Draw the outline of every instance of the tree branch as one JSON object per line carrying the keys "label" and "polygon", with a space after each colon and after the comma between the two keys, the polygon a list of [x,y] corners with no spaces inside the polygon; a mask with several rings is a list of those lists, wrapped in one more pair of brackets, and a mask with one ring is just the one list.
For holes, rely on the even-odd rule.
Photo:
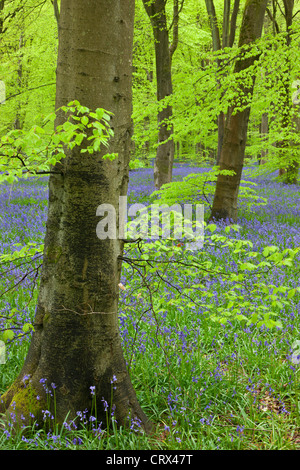
{"label": "tree branch", "polygon": [[57,23],[57,25],[59,25],[60,15],[59,7],[58,4],[58,0],[51,0],[52,4],[54,8],[54,12]]}
{"label": "tree branch", "polygon": [[275,28],[277,34],[279,34],[280,33],[280,29],[278,24],[276,20],[273,16],[270,10],[269,9],[268,7],[266,10],[268,15],[272,22]]}
{"label": "tree branch", "polygon": [[213,0],[205,0],[207,12],[209,18],[211,30],[213,45],[213,50],[218,52],[221,48],[220,32],[219,29],[217,17]]}
{"label": "tree branch", "polygon": [[[7,96],[5,101],[6,101],[10,99],[14,98],[20,95],[29,91],[32,91],[43,87],[56,85],[56,82],[52,82],[52,83],[42,85],[36,86],[38,87],[27,88],[27,89],[17,93],[9,96],[8,98]],[[4,101],[2,102],[0,102],[0,105],[5,103],[4,102]]]}
{"label": "tree branch", "polygon": [[239,10],[240,4],[240,0],[235,0],[231,18],[230,30],[229,41],[229,47],[233,47],[233,46],[235,39],[236,32],[237,18]]}
{"label": "tree branch", "polygon": [[229,39],[230,19],[230,0],[224,0],[223,22],[223,26],[222,43],[222,48],[228,47],[229,43]]}
{"label": "tree branch", "polygon": [[[171,27],[173,27],[173,40],[169,48],[170,58],[172,61],[172,58],[178,46],[178,40],[179,34],[178,36],[179,16],[179,0],[174,0],[173,13],[173,18],[172,22]],[[180,12],[183,6],[184,0],[182,0],[181,5]]]}

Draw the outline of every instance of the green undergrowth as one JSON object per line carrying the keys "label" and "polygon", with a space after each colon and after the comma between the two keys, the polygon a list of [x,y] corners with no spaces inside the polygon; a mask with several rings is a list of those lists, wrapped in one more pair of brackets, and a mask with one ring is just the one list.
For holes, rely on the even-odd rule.
{"label": "green undergrowth", "polygon": [[[288,303],[283,303],[279,310],[279,316],[282,326],[273,328],[244,323],[231,319],[224,324],[210,320],[204,310],[191,301],[181,305],[161,302],[156,297],[153,311],[147,311],[147,300],[138,275],[127,275],[131,271],[124,265],[123,272],[125,290],[120,297],[120,334],[129,371],[141,405],[154,424],[154,432],[147,437],[136,425],[131,429],[119,428],[107,411],[112,426],[108,429],[98,423],[89,421],[79,416],[78,422],[58,428],[53,420],[46,429],[36,429],[34,418],[30,426],[20,427],[14,433],[8,428],[0,428],[0,448],[8,450],[51,449],[89,450],[93,449],[120,450],[152,449],[159,450],[291,450],[300,448],[299,364],[294,358],[293,344],[300,339],[299,311],[300,301],[298,294],[291,296]],[[291,234],[286,233],[286,226],[297,227],[300,223],[288,202],[284,211],[276,211],[276,188],[264,184],[260,189],[262,197],[272,198],[267,206],[240,212],[241,227],[238,237],[256,242],[264,238],[268,245],[290,246],[295,241]],[[25,335],[6,344],[6,363],[0,366],[0,395],[10,386],[20,370],[28,349],[29,336]],[[6,293],[1,299],[1,310],[16,308],[24,322],[33,319],[37,287],[28,306],[31,289],[30,285]],[[269,280],[273,286],[287,284],[291,290],[299,285],[297,272],[288,266],[274,271]],[[211,281],[212,304],[226,292],[226,283]],[[226,251],[216,253],[219,265],[225,270],[231,268]],[[13,204],[26,205],[29,200],[20,198]],[[19,226],[19,237],[23,236],[26,228]],[[199,291],[189,291],[192,298],[199,296]],[[163,281],[160,288],[167,292],[168,286]],[[259,236],[257,227],[261,227],[263,235]],[[283,233],[279,236],[278,229],[282,225]],[[44,204],[38,204],[41,211]],[[289,192],[285,189],[285,199]]]}

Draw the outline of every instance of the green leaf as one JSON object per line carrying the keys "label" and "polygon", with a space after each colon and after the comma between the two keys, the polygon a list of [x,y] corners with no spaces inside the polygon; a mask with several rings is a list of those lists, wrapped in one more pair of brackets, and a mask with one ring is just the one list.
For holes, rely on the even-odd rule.
{"label": "green leaf", "polygon": [[211,224],[207,225],[206,229],[213,233],[217,228],[216,224]]}
{"label": "green leaf", "polygon": [[105,110],[101,108],[97,108],[99,109],[96,109],[96,115],[98,120],[100,121],[102,120],[104,116]]}
{"label": "green leaf", "polygon": [[77,134],[75,138],[75,141],[76,145],[80,146],[81,145],[84,138],[85,138],[85,134]]}
{"label": "green leaf", "polygon": [[4,342],[6,342],[13,339],[15,335],[14,331],[12,330],[5,330],[2,335],[2,338]]}
{"label": "green leaf", "polygon": [[89,122],[89,120],[87,116],[83,116],[81,119],[81,123],[85,126],[87,126],[87,125]]}
{"label": "green leaf", "polygon": [[22,331],[25,333],[29,332],[30,330],[34,330],[33,325],[29,323],[25,323],[22,328]]}
{"label": "green leaf", "polygon": [[294,297],[296,293],[296,288],[291,289],[288,293],[287,298],[290,299]]}

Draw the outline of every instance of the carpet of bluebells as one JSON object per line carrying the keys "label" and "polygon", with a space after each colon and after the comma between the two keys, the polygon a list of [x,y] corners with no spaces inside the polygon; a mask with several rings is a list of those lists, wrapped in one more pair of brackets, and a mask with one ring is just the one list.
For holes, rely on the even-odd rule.
{"label": "carpet of bluebells", "polygon": [[[108,430],[92,416],[87,417],[84,410],[78,410],[78,423],[66,423],[64,429],[35,429],[34,424],[30,433],[24,433],[22,429],[15,435],[7,429],[0,430],[0,448],[41,449],[290,449],[300,449],[299,361],[295,359],[294,341],[300,340],[300,295],[293,297],[289,305],[283,307],[280,317],[283,327],[270,330],[265,327],[245,326],[229,321],[224,326],[207,321],[202,310],[194,305],[184,304],[184,308],[158,305],[159,325],[150,313],[147,315],[130,268],[124,265],[121,283],[127,288],[120,295],[120,332],[125,356],[140,403],[157,428],[151,437],[143,435],[138,422],[132,423],[130,430],[116,430],[112,408],[103,402],[113,429]],[[269,199],[266,205],[253,206],[250,211],[240,207],[238,223],[242,229],[236,236],[251,241],[255,250],[273,244],[281,248],[300,246],[300,187],[295,185],[283,185],[272,175],[252,177],[248,174],[244,177],[256,183],[258,194]],[[43,242],[47,211],[47,180],[42,179],[37,182],[29,181],[0,188],[0,253],[7,253],[31,241]],[[30,271],[28,266],[1,266],[0,329],[4,329],[10,312],[14,310],[15,332],[25,323],[32,321],[37,293],[39,259]],[[28,334],[18,338],[6,346],[6,363],[0,366],[0,395],[12,383],[22,364],[29,342]],[[151,168],[130,171],[129,203],[139,202],[146,204],[154,188]],[[300,286],[297,271],[288,269],[271,271],[269,283],[276,286],[285,285],[292,287]],[[190,173],[206,171],[183,164],[174,168],[174,180],[179,180]],[[217,298],[225,287],[221,278],[218,283],[211,281],[205,287]],[[227,250],[219,250],[217,262],[230,270],[230,258]],[[55,395],[55,384],[48,385],[49,397]],[[45,409],[45,420],[54,419]],[[22,280],[13,291],[10,286]],[[114,377],[114,387],[118,386],[117,377]],[[168,284],[164,283],[161,288],[168,289]]]}

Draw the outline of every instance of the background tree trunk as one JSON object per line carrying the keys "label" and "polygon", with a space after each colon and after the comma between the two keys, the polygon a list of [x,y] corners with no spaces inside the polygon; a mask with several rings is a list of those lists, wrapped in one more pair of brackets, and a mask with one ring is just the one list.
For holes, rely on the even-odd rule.
{"label": "background tree trunk", "polygon": [[3,16],[3,12],[5,4],[5,0],[0,0],[0,35],[2,35],[3,31],[3,23],[4,21]]}
{"label": "background tree trunk", "polygon": [[[292,184],[297,184],[298,182],[299,164],[299,142],[298,144],[297,139],[296,137],[296,142],[294,141],[291,142],[291,148],[294,149],[294,153],[296,157],[293,163],[293,167],[291,169],[290,177],[291,176],[289,183]],[[292,98],[293,104],[293,113],[292,118],[293,132],[294,132],[296,136],[298,136],[300,132],[300,102],[299,98],[296,96]],[[298,86],[299,88],[299,83]]]}
{"label": "background tree trunk", "polygon": [[[77,411],[92,410],[92,398],[90,387],[95,386],[97,417],[106,424],[105,412],[102,400],[116,405],[115,416],[118,424],[126,424],[129,415],[138,418],[145,429],[150,430],[150,423],[139,406],[126,366],[120,341],[118,323],[118,285],[121,267],[118,257],[122,252],[121,240],[99,240],[96,235],[96,227],[99,220],[96,216],[97,207],[103,203],[110,203],[115,207],[118,215],[118,197],[127,193],[129,157],[131,138],[131,62],[134,10],[134,0],[116,0],[112,3],[105,0],[64,0],[61,4],[59,28],[59,49],[58,54],[56,108],[65,105],[74,99],[93,110],[102,107],[114,113],[112,125],[115,134],[108,152],[118,152],[119,158],[114,161],[102,160],[103,153],[83,156],[78,147],[68,153],[62,164],[63,175],[52,174],[49,183],[49,203],[43,267],[39,296],[34,324],[35,330],[24,366],[18,378],[2,398],[4,406],[9,412],[14,401],[16,413],[29,416],[28,388],[24,388],[22,380],[25,374],[31,376],[31,393],[44,397],[43,405],[36,401],[33,412],[39,413],[45,407],[45,394],[40,379],[47,379],[47,384],[56,383],[56,420],[61,423],[69,412],[69,419],[75,418]],[[61,113],[57,117],[56,126],[64,122],[65,115]],[[112,389],[111,380],[114,374],[117,378],[116,390]]]}
{"label": "background tree trunk", "polygon": [[[237,206],[238,194],[243,165],[250,112],[250,104],[244,111],[235,112],[235,105],[231,106],[228,112],[222,149],[220,161],[220,170],[234,170],[235,176],[229,176],[219,175],[217,181],[212,210],[210,218],[218,220],[223,219],[236,220],[237,216]],[[239,42],[239,47],[252,43],[261,36],[265,12],[267,4],[267,0],[247,0],[245,7]],[[257,57],[253,57],[237,60],[235,67],[236,74],[254,64]],[[245,95],[252,96],[255,80],[253,77],[252,83],[247,88],[242,85],[241,90]]]}
{"label": "background tree trunk", "polygon": [[[22,31],[20,36],[19,45],[19,53],[17,74],[17,78],[16,83],[18,91],[21,96],[21,90],[27,89],[28,85],[24,71],[23,63],[24,57],[24,51],[26,44],[24,24],[22,20],[22,28],[21,26]],[[28,103],[28,96],[25,100],[20,97],[17,101],[16,117],[14,123],[14,129],[22,129],[23,127],[26,115],[26,107]]]}
{"label": "background tree trunk", "polygon": [[[147,0],[143,0],[145,9],[150,19],[153,31],[155,47],[156,69],[157,91],[157,100],[160,101],[172,94],[171,54],[169,47],[169,36],[165,8],[165,0],[156,0],[151,3]],[[172,125],[168,124],[168,120],[172,117],[172,106],[168,105],[158,112],[158,146],[154,166],[154,179],[155,187],[159,189],[163,184],[171,182],[175,148],[173,138],[172,140],[173,129]],[[172,49],[172,55],[175,52]]]}
{"label": "background tree trunk", "polygon": [[[289,184],[296,184],[298,179],[299,162],[293,159],[291,155],[288,156],[288,165],[284,165],[287,159],[287,154],[290,154],[291,144],[290,139],[287,138],[278,143],[277,145],[280,150],[280,158],[282,162],[281,168],[279,170],[279,176],[283,176],[284,183]],[[283,85],[282,100],[282,128],[288,132],[291,130],[293,122],[292,111],[292,99],[290,79],[290,74],[289,72],[291,68],[290,60],[287,56],[285,66],[287,73],[282,78]],[[293,22],[294,0],[283,0],[284,8],[284,15],[286,26],[286,43],[287,47],[290,47],[292,39],[291,34],[291,29]]]}
{"label": "background tree trunk", "polygon": [[59,25],[60,13],[59,11],[58,0],[51,0],[53,5],[54,10],[54,14],[58,25]]}
{"label": "background tree trunk", "polygon": [[[266,112],[262,114],[260,128],[260,133],[262,140],[262,142],[266,142],[268,138],[269,130],[269,116],[267,112]],[[262,149],[259,161],[259,164],[264,164],[267,162],[268,154],[268,150],[264,148],[265,149]]]}
{"label": "background tree trunk", "polygon": [[[230,0],[224,0],[222,35],[222,42],[221,39],[221,35],[218,23],[214,2],[213,0],[205,0],[207,13],[209,17],[212,39],[214,53],[227,47],[233,47],[235,37],[237,17],[239,9],[240,0],[235,0],[232,14],[230,20]],[[221,154],[224,137],[226,117],[225,113],[222,110],[218,116],[218,143],[216,160],[216,164],[219,165]],[[223,65],[219,58],[217,62],[219,68]],[[219,79],[219,85],[220,83],[220,77]]]}

